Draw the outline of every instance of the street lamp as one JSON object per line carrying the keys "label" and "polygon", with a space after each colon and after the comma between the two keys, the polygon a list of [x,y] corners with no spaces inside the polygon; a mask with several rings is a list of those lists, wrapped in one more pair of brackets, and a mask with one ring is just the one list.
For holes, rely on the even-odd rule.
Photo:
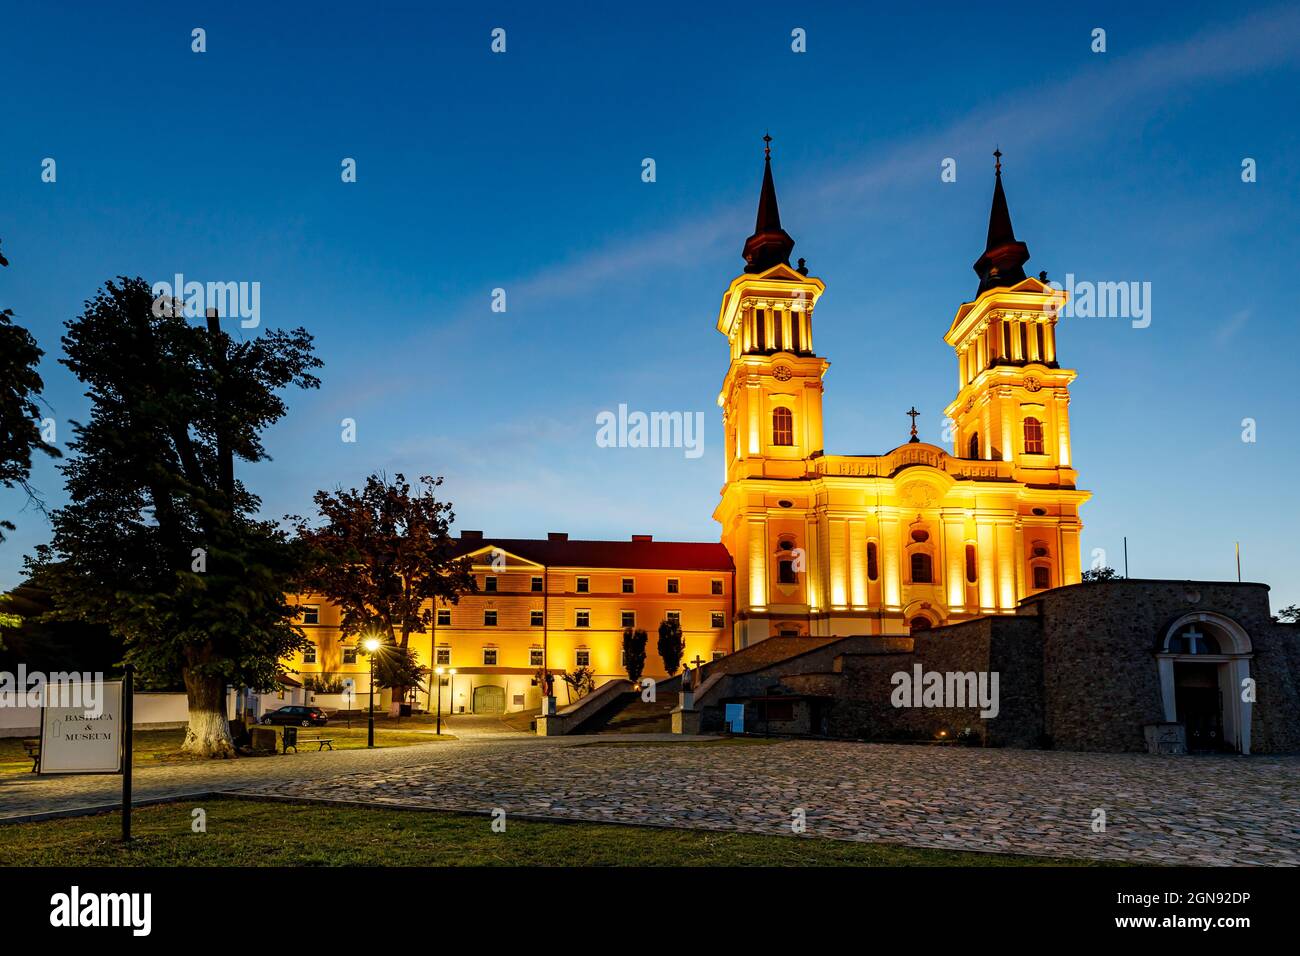
{"label": "street lamp", "polygon": [[446,670],[440,666],[435,668],[437,686],[436,735],[441,735],[441,696],[442,676]]}
{"label": "street lamp", "polygon": [[368,728],[368,748],[374,748],[374,723],[373,702],[374,680],[374,663],[376,653],[381,645],[379,640],[375,637],[369,637],[364,642],[364,646],[368,652],[370,669],[369,691]]}

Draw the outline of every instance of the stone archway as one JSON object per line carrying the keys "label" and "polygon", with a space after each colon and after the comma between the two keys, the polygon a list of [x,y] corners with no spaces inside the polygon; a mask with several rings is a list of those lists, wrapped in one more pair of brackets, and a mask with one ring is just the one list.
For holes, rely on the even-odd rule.
{"label": "stone archway", "polygon": [[1207,750],[1220,749],[1246,754],[1250,753],[1251,703],[1243,700],[1243,684],[1249,677],[1253,646],[1248,633],[1238,623],[1223,615],[1206,611],[1194,611],[1182,615],[1170,624],[1163,635],[1156,655],[1165,721],[1183,723],[1187,732],[1189,749]]}

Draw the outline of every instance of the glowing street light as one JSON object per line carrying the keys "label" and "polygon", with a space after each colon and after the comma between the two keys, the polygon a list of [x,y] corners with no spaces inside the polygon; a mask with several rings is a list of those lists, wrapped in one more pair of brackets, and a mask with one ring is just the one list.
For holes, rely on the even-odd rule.
{"label": "glowing street light", "polygon": [[363,645],[368,652],[370,669],[368,724],[368,748],[374,748],[374,719],[373,702],[374,680],[374,667],[375,655],[382,644],[377,637],[371,636],[364,640]]}

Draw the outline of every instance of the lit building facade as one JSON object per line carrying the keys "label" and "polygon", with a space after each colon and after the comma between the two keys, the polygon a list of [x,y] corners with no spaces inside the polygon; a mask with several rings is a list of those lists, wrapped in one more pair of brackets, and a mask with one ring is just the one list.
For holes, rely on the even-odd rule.
{"label": "lit building facade", "polygon": [[[685,642],[684,660],[710,661],[732,650],[734,570],[730,556],[720,543],[657,542],[649,535],[633,535],[629,541],[578,541],[556,532],[541,540],[488,538],[478,531],[462,531],[457,556],[471,559],[477,592],[462,596],[457,604],[437,606],[430,629],[409,638],[422,666],[444,667],[442,706],[445,713],[500,713],[540,708],[542,690],[536,678],[542,666],[555,675],[555,691],[561,706],[567,699],[562,673],[590,667],[598,684],[627,675],[622,661],[622,637],[626,628],[646,630],[648,638],[644,676],[667,677],[657,647],[659,623],[677,619]],[[338,609],[324,599],[302,594],[303,628],[313,645],[287,665],[305,682],[353,680],[358,694],[369,693],[368,658],[357,650],[358,637],[341,638]],[[428,687],[416,704],[429,705]]]}
{"label": "lit building facade", "polygon": [[976,299],[961,305],[944,339],[955,352],[958,389],[947,409],[952,452],[915,438],[880,456],[827,455],[823,445],[822,402],[828,361],[814,350],[814,316],[825,283],[789,263],[794,242],[781,226],[768,148],[755,232],[744,246],[745,269],[724,294],[716,326],[730,347],[730,363],[717,400],[723,414],[727,477],[716,512],[724,543],[736,563],[736,647],[774,636],[902,634],[989,614],[1012,614],[1022,597],[1080,580],[1080,508],[1090,494],[1078,489],[1070,451],[1068,408],[1073,371],[1060,367],[1056,346],[1056,317],[1065,295],[1022,271],[1029,249],[1014,236],[998,163],[986,250],[975,264],[979,282]]}

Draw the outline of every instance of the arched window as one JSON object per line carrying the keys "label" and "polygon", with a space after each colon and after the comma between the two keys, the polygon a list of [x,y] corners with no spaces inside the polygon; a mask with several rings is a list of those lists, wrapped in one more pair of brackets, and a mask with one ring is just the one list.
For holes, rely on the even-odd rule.
{"label": "arched window", "polygon": [[969,458],[978,460],[980,457],[980,446],[978,433],[973,433],[970,438],[969,443]]}
{"label": "arched window", "polygon": [[932,583],[932,565],[931,556],[923,551],[916,551],[911,556],[912,583]]}
{"label": "arched window", "polygon": [[974,544],[967,544],[965,547],[965,556],[966,576],[968,583],[975,583],[977,579],[977,563],[976,548]]}
{"label": "arched window", "polygon": [[773,411],[772,419],[773,423],[773,434],[772,443],[776,446],[793,446],[793,413],[788,407],[778,406]]}
{"label": "arched window", "polygon": [[1040,564],[1033,567],[1033,588],[1037,590],[1047,589],[1051,587],[1050,568],[1046,565]]}
{"label": "arched window", "polygon": [[795,570],[793,549],[795,544],[790,539],[783,539],[778,542],[779,553],[778,558],[778,582],[782,584],[798,584],[797,574]]}
{"label": "arched window", "polygon": [[1024,420],[1024,442],[1026,454],[1044,454],[1044,444],[1042,424],[1039,420],[1033,417],[1029,417]]}
{"label": "arched window", "polygon": [[1168,639],[1167,649],[1169,653],[1194,655],[1203,654],[1219,654],[1223,652],[1216,637],[1203,624],[1199,630],[1196,624],[1192,624],[1183,629],[1180,633]]}
{"label": "arched window", "polygon": [[867,573],[869,580],[874,581],[878,579],[878,550],[876,541],[870,541],[867,545]]}
{"label": "arched window", "polygon": [[932,629],[932,624],[930,620],[923,616],[917,616],[910,620],[910,632],[915,633]]}

